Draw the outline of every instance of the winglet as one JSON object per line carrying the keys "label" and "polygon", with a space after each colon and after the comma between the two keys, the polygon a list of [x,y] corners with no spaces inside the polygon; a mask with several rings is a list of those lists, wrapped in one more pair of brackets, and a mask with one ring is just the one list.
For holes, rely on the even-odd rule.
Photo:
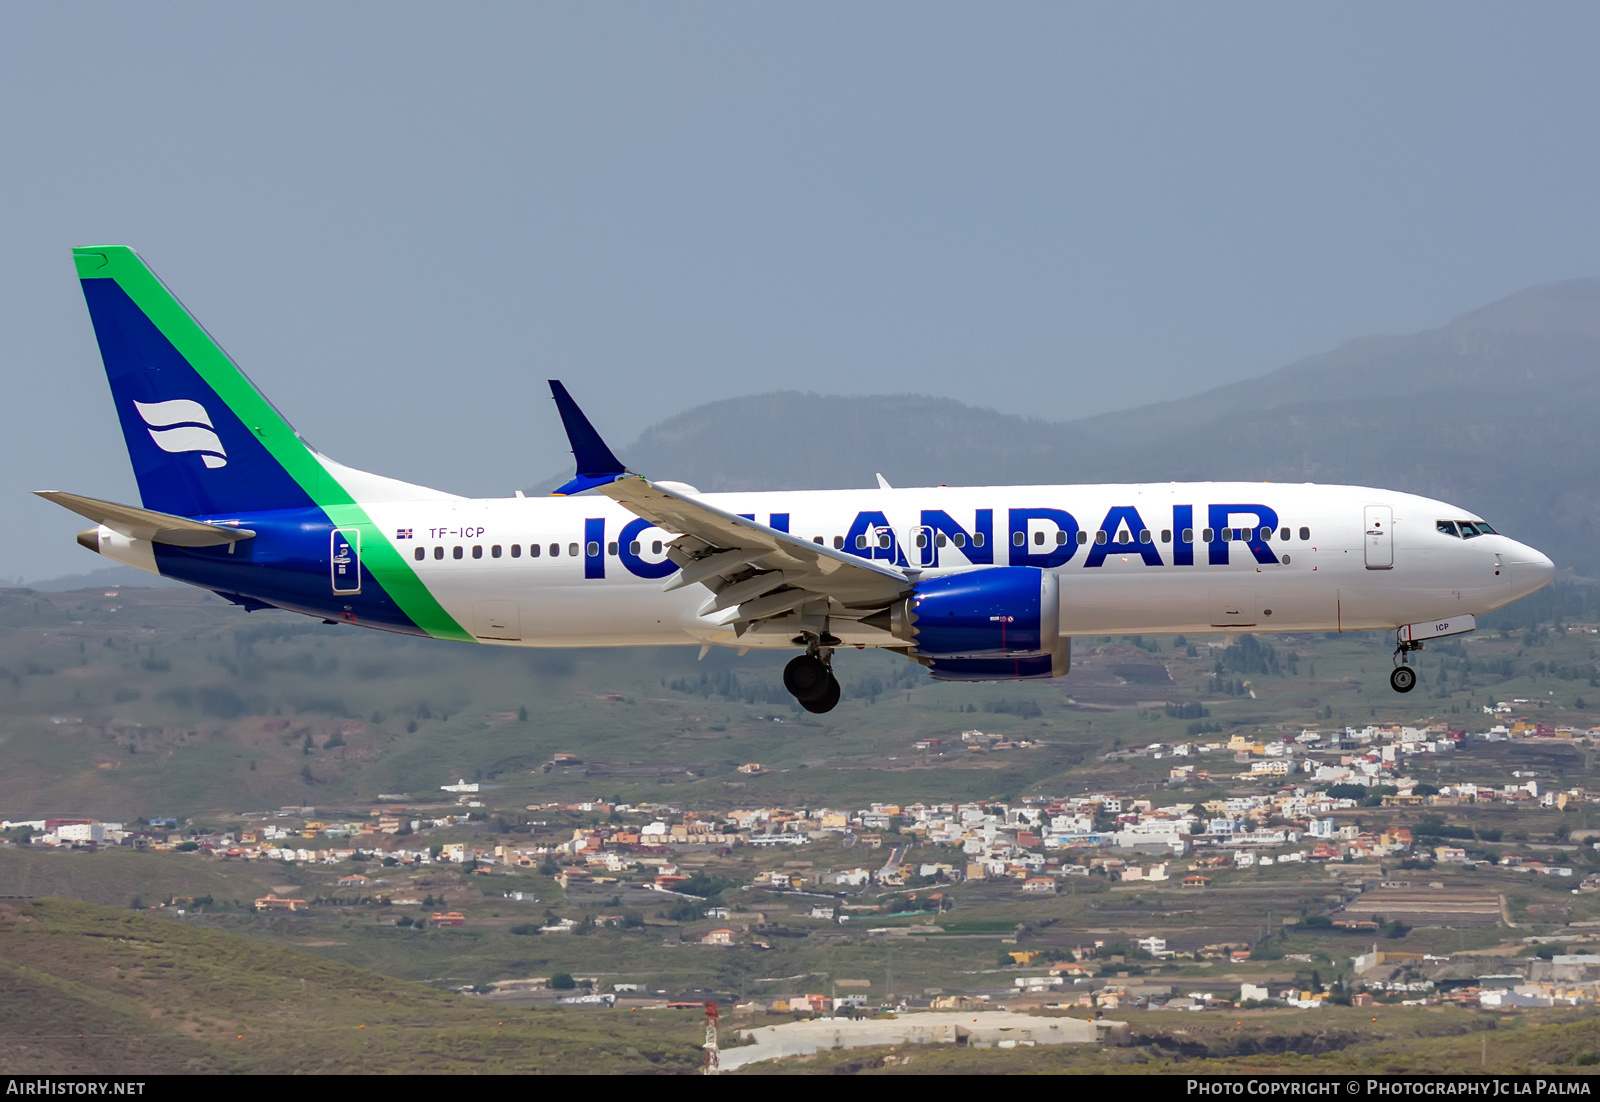
{"label": "winglet", "polygon": [[576,476],[563,486],[552,492],[552,496],[566,496],[609,483],[627,473],[626,469],[598,434],[561,382],[550,379],[549,384],[571,446],[576,463]]}

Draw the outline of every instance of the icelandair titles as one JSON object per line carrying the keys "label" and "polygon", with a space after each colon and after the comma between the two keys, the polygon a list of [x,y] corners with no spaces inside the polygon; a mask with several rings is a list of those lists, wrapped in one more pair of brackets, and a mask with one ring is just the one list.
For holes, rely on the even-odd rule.
{"label": "icelandair titles", "polygon": [[[1280,562],[1269,541],[1280,523],[1276,510],[1254,502],[1207,505],[1202,529],[1196,531],[1193,505],[1173,505],[1170,528],[1152,532],[1135,506],[1113,506],[1095,531],[1082,528],[1073,513],[1056,508],[1015,508],[1007,510],[1007,564],[1053,569],[1069,564],[1082,550],[1084,568],[1100,568],[1110,556],[1137,556],[1145,566],[1167,566],[1161,547],[1169,546],[1172,566],[1195,566],[1197,546],[1203,546],[1204,561],[1211,565],[1229,565],[1233,543],[1242,543],[1256,565]],[[858,511],[843,539],[842,552],[866,559],[882,560],[900,567],[937,568],[943,565],[996,565],[995,509],[977,509],[970,530],[941,509],[923,509],[912,547],[904,546],[906,533],[897,532],[882,511]],[[678,569],[674,563],[644,559],[635,546],[652,524],[638,518],[625,525],[617,537],[617,558],[630,573],[643,578],[664,578]],[[587,578],[604,578],[604,556],[597,553],[606,543],[604,518],[586,519]],[[770,513],[768,527],[789,532],[789,513]]]}

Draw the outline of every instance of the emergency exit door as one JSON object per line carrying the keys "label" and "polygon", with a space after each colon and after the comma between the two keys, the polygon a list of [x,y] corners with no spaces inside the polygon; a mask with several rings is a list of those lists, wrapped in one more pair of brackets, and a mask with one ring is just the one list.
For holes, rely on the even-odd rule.
{"label": "emergency exit door", "polygon": [[336,594],[358,594],[361,588],[360,535],[358,529],[335,529],[331,534],[330,555],[332,590]]}
{"label": "emergency exit door", "polygon": [[1364,544],[1365,564],[1368,569],[1390,569],[1393,565],[1392,508],[1387,506],[1368,505],[1364,511],[1365,527]]}

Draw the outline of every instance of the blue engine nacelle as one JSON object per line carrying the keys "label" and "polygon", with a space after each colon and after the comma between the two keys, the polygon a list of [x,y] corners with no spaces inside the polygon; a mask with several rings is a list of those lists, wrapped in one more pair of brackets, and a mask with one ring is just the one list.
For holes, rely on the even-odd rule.
{"label": "blue engine nacelle", "polygon": [[936,680],[964,681],[1051,678],[1067,673],[1070,660],[1070,641],[1059,636],[1059,579],[1054,572],[1032,567],[992,567],[932,578],[918,583],[912,596],[894,611],[891,618],[894,634],[912,644],[911,658],[929,667]]}

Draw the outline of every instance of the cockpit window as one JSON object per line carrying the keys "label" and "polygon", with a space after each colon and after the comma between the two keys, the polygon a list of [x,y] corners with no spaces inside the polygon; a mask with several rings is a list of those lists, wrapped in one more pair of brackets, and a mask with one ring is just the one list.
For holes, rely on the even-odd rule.
{"label": "cockpit window", "polygon": [[1462,520],[1458,521],[1440,520],[1436,522],[1437,531],[1443,534],[1465,539],[1469,539],[1486,534],[1497,534],[1493,528],[1485,522],[1480,521]]}

